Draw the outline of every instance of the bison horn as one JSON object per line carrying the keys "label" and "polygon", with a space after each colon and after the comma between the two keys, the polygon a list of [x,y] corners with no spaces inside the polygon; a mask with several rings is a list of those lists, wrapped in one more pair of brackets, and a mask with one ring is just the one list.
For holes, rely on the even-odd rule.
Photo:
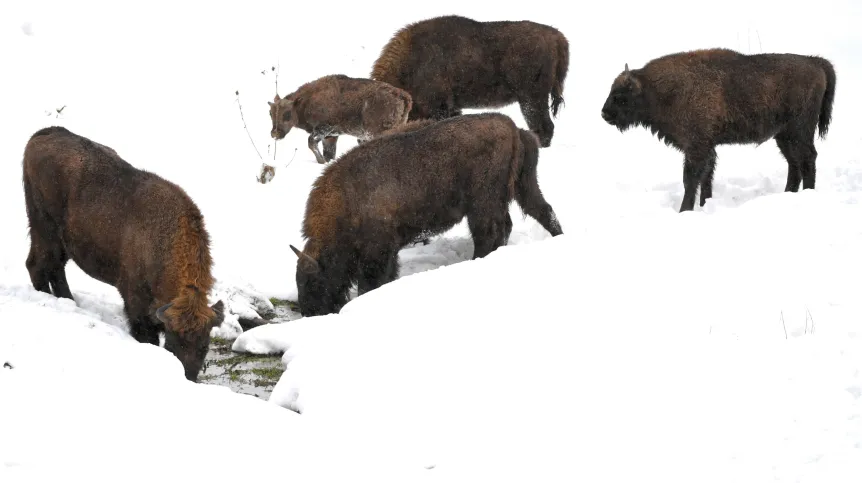
{"label": "bison horn", "polygon": [[274,103],[270,101],[268,101],[268,105],[270,106],[274,106]]}
{"label": "bison horn", "polygon": [[625,67],[624,71],[627,75],[629,72],[629,68],[627,63],[625,63]]}
{"label": "bison horn", "polygon": [[215,315],[211,322],[211,326],[216,327],[220,326],[224,320],[224,304],[222,300],[218,300],[217,302],[210,307],[214,311]]}
{"label": "bison horn", "polygon": [[297,256],[298,258],[302,256],[302,252],[292,245],[292,244],[288,246],[292,249],[292,250]]}
{"label": "bison horn", "polygon": [[155,314],[158,320],[164,324],[170,324],[170,319],[166,316],[165,312],[172,307],[173,303],[171,302],[161,307],[157,310]]}
{"label": "bison horn", "polygon": [[298,266],[301,271],[305,273],[310,275],[319,272],[319,266],[316,260],[308,255],[303,253],[295,247],[293,245],[289,245],[292,250],[297,256],[299,260]]}

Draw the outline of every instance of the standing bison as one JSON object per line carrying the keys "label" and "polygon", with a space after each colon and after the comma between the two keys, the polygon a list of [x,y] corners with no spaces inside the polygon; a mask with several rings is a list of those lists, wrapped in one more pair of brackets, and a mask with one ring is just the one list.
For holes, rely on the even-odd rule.
{"label": "standing bison", "polygon": [[423,121],[410,123],[352,149],[326,168],[314,184],[308,198],[302,228],[303,235],[307,240],[302,251],[290,246],[298,257],[296,274],[300,311],[304,316],[321,315],[338,312],[347,301],[349,288],[357,281],[360,295],[398,278],[398,251],[406,245],[452,228],[466,216],[475,246],[473,259],[484,257],[507,242],[512,228],[509,207],[513,197],[525,213],[534,218],[555,237],[563,233],[554,211],[541,194],[537,178],[539,143],[535,133],[518,128],[509,117],[495,112],[456,117],[438,122]]}
{"label": "standing bison", "polygon": [[[269,102],[272,125],[271,138],[278,140],[283,139],[294,126],[309,132],[308,145],[320,165],[335,158],[337,137],[344,134],[357,137],[360,143],[384,131],[406,122],[412,107],[412,99],[408,93],[385,83],[367,79],[353,78],[339,74],[325,76],[305,84],[283,98],[276,95],[273,102]],[[323,140],[323,155],[319,151],[317,144]]]}
{"label": "standing bison", "polygon": [[26,210],[29,222],[31,245],[26,264],[34,289],[74,301],[65,274],[65,265],[70,258],[89,276],[115,287],[122,297],[132,336],[138,341],[159,345],[159,332],[165,332],[164,348],[181,360],[187,380],[196,381],[209,347],[211,329],[223,321],[223,301],[207,306],[207,295],[213,283],[209,239],[202,215],[194,203],[180,187],[151,173],[137,169],[118,156],[115,151],[60,127],[48,127],[34,133],[26,145],[23,162],[23,180]]}
{"label": "standing bison", "polygon": [[563,89],[569,62],[569,45],[565,36],[553,27],[528,21],[499,21],[481,22],[459,16],[443,16],[410,24],[399,30],[383,48],[372,69],[371,78],[406,90],[414,98],[410,119],[431,119],[438,120],[460,115],[463,108],[498,108],[517,102],[530,129],[537,133],[543,147],[550,146],[554,131],[554,124],[548,112],[549,96],[554,117],[563,101]]}
{"label": "standing bison", "polygon": [[602,109],[602,119],[622,131],[634,126],[646,126],[663,141],[684,153],[683,185],[685,190],[680,212],[693,210],[697,187],[701,186],[700,205],[712,196],[712,183],[716,160],[715,146],[722,144],[761,144],[774,137],[788,164],[786,191],[797,192],[801,181],[805,190],[815,187],[815,162],[817,154],[814,144],[815,130],[824,138],[830,123],[836,79],[832,64],[824,58],[791,54],[767,54],[745,55],[726,49],[712,49],[673,54],[652,60],[641,69],[629,70],[628,66],[613,82],[610,93]]}

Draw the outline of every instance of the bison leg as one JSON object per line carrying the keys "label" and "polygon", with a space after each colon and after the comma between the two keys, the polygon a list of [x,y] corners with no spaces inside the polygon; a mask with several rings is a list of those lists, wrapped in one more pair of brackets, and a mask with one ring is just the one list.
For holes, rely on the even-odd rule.
{"label": "bison leg", "polygon": [[154,315],[150,316],[149,309],[152,302],[152,298],[148,296],[149,290],[140,286],[131,286],[123,284],[119,286],[125,285],[121,291],[124,303],[124,309],[129,323],[130,333],[135,340],[141,343],[149,343],[155,345],[159,345],[159,334],[162,329],[162,325]]}
{"label": "bison leg", "polygon": [[328,136],[323,139],[323,157],[326,161],[330,161],[335,158],[336,150],[337,136]]}
{"label": "bison leg", "polygon": [[714,161],[716,154],[713,147],[705,149],[690,149],[685,152],[683,175],[684,194],[679,212],[689,211],[693,211],[698,187],[704,182],[710,163]]}
{"label": "bison leg", "polygon": [[507,245],[513,227],[513,223],[510,215],[507,211],[505,221],[505,227],[502,241],[501,246]]}
{"label": "bison leg", "polygon": [[801,165],[802,185],[803,189],[815,189],[816,165],[817,152],[813,142],[802,144],[800,147],[802,161]]}
{"label": "bison leg", "polygon": [[383,252],[370,256],[366,257],[360,262],[358,279],[357,296],[364,294],[396,279],[398,275],[398,250],[384,250]]}
{"label": "bison leg", "polygon": [[32,285],[35,289],[59,298],[66,298],[74,300],[65,275],[65,265],[68,259],[67,255],[59,243],[46,242],[39,234],[34,231],[31,234],[31,247],[26,262]]}
{"label": "bison leg", "polygon": [[776,142],[782,154],[788,162],[788,176],[785,191],[797,192],[801,182],[803,189],[814,189],[815,185],[817,152],[813,141],[814,135],[812,130],[810,133],[801,134],[791,133],[781,133],[776,136]]}
{"label": "bison leg", "polygon": [[716,163],[716,156],[714,155],[708,159],[702,181],[700,187],[701,190],[700,195],[700,206],[703,207],[708,199],[712,198],[712,187]]}
{"label": "bison leg", "polygon": [[535,132],[539,136],[541,147],[549,147],[553,137],[555,126],[550,117],[546,93],[546,95],[538,100],[533,98],[523,99],[519,99],[519,106],[523,116],[531,131]]}
{"label": "bison leg", "polygon": [[802,159],[798,147],[798,143],[794,138],[782,133],[775,138],[780,151],[788,163],[788,171],[787,180],[785,188],[785,192],[797,192],[802,181],[803,174],[802,169]]}
{"label": "bison leg", "polygon": [[[487,256],[501,246],[505,237],[506,227],[505,219],[501,217],[497,220],[487,218],[481,215],[470,215],[468,218],[468,224],[474,243],[474,249],[473,260]],[[478,213],[485,214],[491,212],[487,210],[477,210]]]}
{"label": "bison leg", "polygon": [[[531,169],[527,166],[525,166],[517,185],[515,196],[516,201],[526,215],[531,216],[553,236],[563,235],[562,228],[552,207],[545,199],[538,184],[537,175],[535,168]],[[509,225],[508,230],[511,231],[511,220],[509,219]]]}
{"label": "bison leg", "polygon": [[321,153],[318,147],[318,143],[319,143],[322,137],[320,138],[313,134],[308,136],[308,146],[314,155],[316,159],[319,164],[326,164],[326,160]]}
{"label": "bison leg", "polygon": [[40,202],[36,197],[30,184],[25,177],[24,184],[24,194],[26,211],[30,227],[30,249],[25,263],[34,289],[48,294],[52,294],[56,297],[74,300],[65,275],[65,265],[68,260],[68,255],[65,250],[59,235],[60,229],[49,216],[42,210]]}

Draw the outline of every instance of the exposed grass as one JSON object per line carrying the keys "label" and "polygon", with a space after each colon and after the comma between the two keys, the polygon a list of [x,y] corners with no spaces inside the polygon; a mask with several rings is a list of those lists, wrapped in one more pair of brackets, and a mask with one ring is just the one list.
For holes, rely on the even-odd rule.
{"label": "exposed grass", "polygon": [[276,307],[285,307],[289,309],[294,311],[298,311],[299,307],[296,302],[284,299],[280,299],[273,297],[269,301]]}

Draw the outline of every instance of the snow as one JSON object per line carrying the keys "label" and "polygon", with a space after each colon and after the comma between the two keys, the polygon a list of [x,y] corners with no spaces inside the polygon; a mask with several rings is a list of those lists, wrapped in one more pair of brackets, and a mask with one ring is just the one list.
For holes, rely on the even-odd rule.
{"label": "snow", "polygon": [[[862,294],[862,136],[854,116],[862,106],[859,92],[862,6],[857,2],[822,0],[814,11],[803,1],[727,2],[707,13],[680,1],[614,2],[566,15],[552,1],[487,8],[446,0],[420,5],[328,3],[326,9],[280,2],[121,4],[88,0],[77,2],[6,2],[0,10],[0,64],[4,68],[0,149],[0,361],[13,367],[0,369],[0,481],[42,481],[79,475],[95,481],[144,480],[167,474],[216,482],[280,478],[295,481],[541,481],[855,482],[862,480],[862,355],[859,348]],[[266,101],[273,99],[275,65],[280,95],[330,72],[364,77],[390,35],[407,22],[451,12],[486,20],[524,18],[557,26],[568,36],[573,54],[553,145],[540,153],[539,181],[566,234],[553,238],[512,204],[514,226],[509,245],[475,262],[466,223],[430,242],[401,250],[402,278],[349,302],[341,313],[242,330],[237,320],[273,310],[268,297],[296,300],[295,255],[308,189],[321,171],[302,132],[292,132],[273,149]],[[71,261],[66,271],[76,302],[33,291],[24,263],[29,248],[19,162],[29,135],[56,123],[113,148],[128,161],[182,185],[202,209],[211,235],[217,285],[209,298],[226,302],[226,321],[212,334],[234,340],[234,351],[282,354],[286,370],[268,401],[184,380],[181,363],[163,349],[131,340],[116,290],[85,275]],[[838,78],[832,125],[826,140],[818,140],[817,190],[783,194],[787,167],[775,144],[719,147],[712,200],[682,215],[682,156],[641,129],[620,133],[602,121],[598,111],[624,62],[633,68],[668,52],[718,46],[754,51],[820,54],[834,62]],[[256,182],[262,161],[277,167],[267,184]],[[251,136],[263,159],[258,158],[240,119],[236,91]],[[525,127],[517,105],[500,109]],[[339,155],[357,144],[347,135],[338,141]]]}

